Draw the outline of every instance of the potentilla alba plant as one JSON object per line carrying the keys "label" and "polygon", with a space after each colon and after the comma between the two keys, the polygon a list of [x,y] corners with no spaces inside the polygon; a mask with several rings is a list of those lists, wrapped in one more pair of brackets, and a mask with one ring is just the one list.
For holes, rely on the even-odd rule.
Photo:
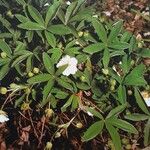
{"label": "potentilla alba plant", "polygon": [[78,69],[77,68],[78,61],[75,57],[71,57],[68,55],[67,55],[63,57],[58,63],[56,67],[58,68],[65,65],[68,65],[65,70],[64,70],[62,74],[66,76],[68,76],[72,74],[75,74],[76,73]]}
{"label": "potentilla alba plant", "polygon": [[6,113],[7,112],[3,112],[5,111],[0,110],[0,123],[3,123],[9,121],[9,119]]}

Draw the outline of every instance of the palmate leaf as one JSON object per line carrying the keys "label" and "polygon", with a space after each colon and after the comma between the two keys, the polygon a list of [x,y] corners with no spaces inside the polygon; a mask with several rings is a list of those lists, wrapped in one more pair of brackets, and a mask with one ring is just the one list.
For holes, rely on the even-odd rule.
{"label": "palmate leaf", "polygon": [[98,121],[91,125],[84,134],[82,138],[84,142],[85,141],[88,141],[94,138],[99,134],[102,132],[104,125],[104,121],[102,120],[100,121]]}

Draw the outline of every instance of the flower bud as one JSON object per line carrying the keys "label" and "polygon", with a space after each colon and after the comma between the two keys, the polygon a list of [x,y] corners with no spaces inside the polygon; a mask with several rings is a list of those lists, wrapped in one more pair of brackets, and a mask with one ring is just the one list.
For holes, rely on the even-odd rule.
{"label": "flower bud", "polygon": [[82,37],[83,36],[83,32],[81,31],[79,31],[78,34],[79,37]]}
{"label": "flower bud", "polygon": [[52,148],[52,143],[51,142],[47,142],[46,145],[45,150],[51,150]]}
{"label": "flower bud", "polygon": [[0,90],[0,94],[5,95],[7,92],[7,88],[3,87],[1,87]]}
{"label": "flower bud", "polygon": [[46,117],[51,118],[53,114],[54,113],[52,109],[49,108],[45,110]]}
{"label": "flower bud", "polygon": [[109,74],[109,70],[107,69],[102,69],[103,74],[108,75]]}
{"label": "flower bud", "polygon": [[1,54],[1,58],[3,58],[3,59],[7,57],[7,53],[3,52],[1,52],[0,56]]}
{"label": "flower bud", "polygon": [[21,110],[25,111],[30,109],[29,103],[25,102],[21,105]]}
{"label": "flower bud", "polygon": [[76,125],[77,128],[80,129],[84,126],[83,125],[81,122],[78,122]]}
{"label": "flower bud", "polygon": [[33,73],[38,74],[40,70],[38,69],[40,68],[34,67],[33,69]]}
{"label": "flower bud", "polygon": [[31,71],[28,73],[28,77],[33,77],[34,75]]}

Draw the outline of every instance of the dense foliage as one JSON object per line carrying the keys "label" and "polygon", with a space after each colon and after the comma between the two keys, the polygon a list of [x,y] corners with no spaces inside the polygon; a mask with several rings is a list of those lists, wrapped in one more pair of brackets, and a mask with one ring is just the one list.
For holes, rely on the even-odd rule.
{"label": "dense foliage", "polygon": [[[149,68],[143,64],[142,59],[150,57],[150,50],[141,46],[141,38],[137,39],[129,32],[123,29],[123,21],[119,20],[115,22],[108,21],[104,22],[101,17],[95,14],[92,6],[86,6],[85,0],[81,0],[75,1],[70,4],[63,1],[59,1],[55,0],[51,3],[46,1],[34,1],[16,0],[11,3],[4,0],[0,0],[1,11],[0,20],[0,44],[1,56],[0,61],[1,99],[0,104],[2,110],[7,112],[9,118],[9,110],[13,109],[14,116],[10,122],[16,121],[15,125],[19,130],[18,135],[22,136],[22,146],[26,140],[21,133],[28,130],[29,137],[39,143],[38,147],[49,146],[58,138],[67,137],[70,127],[73,131],[75,127],[83,142],[91,140],[97,136],[103,145],[114,146],[116,150],[122,150],[121,138],[134,134],[139,135],[140,133],[144,134],[144,146],[150,145],[150,112],[141,94],[141,91],[150,90],[147,78],[149,74]],[[110,137],[114,144],[107,144]],[[135,123],[142,121],[141,126]],[[145,129],[138,132],[137,128]],[[3,11],[4,7],[7,11]]]}

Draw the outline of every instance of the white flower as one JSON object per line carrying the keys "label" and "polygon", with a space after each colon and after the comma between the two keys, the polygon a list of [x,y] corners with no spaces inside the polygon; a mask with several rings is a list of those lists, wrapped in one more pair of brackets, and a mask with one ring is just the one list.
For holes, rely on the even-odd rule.
{"label": "white flower", "polygon": [[91,112],[87,111],[87,114],[92,117],[93,117],[93,114]]}
{"label": "white flower", "polygon": [[58,68],[65,65],[68,65],[66,69],[64,70],[62,74],[68,76],[71,74],[75,74],[77,71],[78,70],[77,67],[78,60],[74,57],[69,57],[71,56],[67,55],[63,57],[58,63],[56,67]]}
{"label": "white flower", "polygon": [[7,115],[4,111],[0,110],[0,123],[3,123],[9,120],[8,116]]}
{"label": "white flower", "polygon": [[47,7],[45,6],[50,6],[50,4],[49,3],[45,3],[44,6]]}
{"label": "white flower", "polygon": [[111,12],[107,11],[102,12],[107,16],[111,16]]}
{"label": "white flower", "polygon": [[94,15],[91,17],[95,18],[98,18],[98,15]]}
{"label": "white flower", "polygon": [[69,1],[67,1],[66,4],[69,5],[72,3]]}
{"label": "white flower", "polygon": [[144,99],[147,106],[150,107],[150,95],[148,91],[142,91],[141,94],[143,98]]}
{"label": "white flower", "polygon": [[144,98],[145,102],[148,107],[150,107],[150,97],[148,98]]}

